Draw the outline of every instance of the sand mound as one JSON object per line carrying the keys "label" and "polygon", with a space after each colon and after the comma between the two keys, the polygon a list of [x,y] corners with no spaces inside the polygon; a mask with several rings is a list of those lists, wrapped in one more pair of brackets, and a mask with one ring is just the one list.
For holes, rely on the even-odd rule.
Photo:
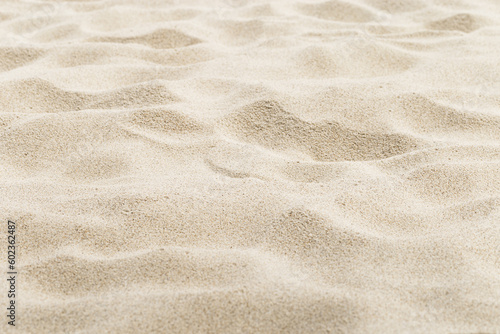
{"label": "sand mound", "polygon": [[90,39],[89,41],[94,42],[117,43],[133,43],[146,45],[158,49],[166,49],[184,47],[196,44],[202,42],[198,39],[178,31],[169,29],[159,29],[151,33],[140,36],[126,37],[99,37]]}
{"label": "sand mound", "polygon": [[402,135],[390,134],[365,133],[343,127],[340,123],[324,122],[319,124],[306,122],[282,109],[280,105],[274,101],[259,101],[245,107],[242,111],[223,120],[222,124],[229,128],[237,136],[247,141],[283,151],[298,149],[302,152],[311,156],[314,160],[323,161],[368,160],[384,158],[400,154],[417,148],[416,141]]}

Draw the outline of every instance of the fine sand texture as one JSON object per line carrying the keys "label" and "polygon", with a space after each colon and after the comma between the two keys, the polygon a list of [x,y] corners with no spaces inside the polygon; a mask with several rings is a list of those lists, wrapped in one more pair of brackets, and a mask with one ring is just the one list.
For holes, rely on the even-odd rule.
{"label": "fine sand texture", "polygon": [[[500,333],[500,2],[496,0],[190,0],[1,0],[0,7],[0,199],[1,333],[492,333]],[[7,220],[16,222],[16,328],[7,324]]]}

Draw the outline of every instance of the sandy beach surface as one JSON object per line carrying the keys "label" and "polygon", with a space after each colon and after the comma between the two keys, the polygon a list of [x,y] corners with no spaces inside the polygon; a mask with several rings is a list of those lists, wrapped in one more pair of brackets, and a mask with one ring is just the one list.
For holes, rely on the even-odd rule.
{"label": "sandy beach surface", "polygon": [[[0,111],[1,333],[500,333],[500,2],[496,0],[328,0],[324,1],[176,0],[1,0],[0,5]],[[15,298],[9,297],[8,236],[15,229]],[[8,324],[10,301],[15,300],[15,327]]]}

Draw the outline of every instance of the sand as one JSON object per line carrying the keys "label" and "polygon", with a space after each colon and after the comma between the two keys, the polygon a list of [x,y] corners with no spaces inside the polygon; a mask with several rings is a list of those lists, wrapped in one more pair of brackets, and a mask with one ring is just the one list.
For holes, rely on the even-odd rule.
{"label": "sand", "polygon": [[[500,2],[493,0],[393,0],[261,1],[109,0],[69,1],[1,0],[0,5],[0,139],[1,294],[2,306],[0,332],[46,333],[500,333]],[[16,327],[7,325],[7,223],[9,219],[17,223],[17,266]]]}

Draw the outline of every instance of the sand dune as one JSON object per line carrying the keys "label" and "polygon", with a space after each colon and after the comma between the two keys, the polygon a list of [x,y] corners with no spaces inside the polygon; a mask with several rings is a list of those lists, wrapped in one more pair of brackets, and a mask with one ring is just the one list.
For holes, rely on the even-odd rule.
{"label": "sand dune", "polygon": [[[500,333],[500,67],[499,60],[500,4],[494,0],[330,0],[322,1],[172,0],[24,1],[5,0],[0,3],[0,204],[2,220],[17,223],[18,271],[16,327],[10,326],[2,312],[1,332],[39,333]],[[8,288],[3,270],[1,293],[6,306]],[[7,233],[0,243],[7,250]]]}

